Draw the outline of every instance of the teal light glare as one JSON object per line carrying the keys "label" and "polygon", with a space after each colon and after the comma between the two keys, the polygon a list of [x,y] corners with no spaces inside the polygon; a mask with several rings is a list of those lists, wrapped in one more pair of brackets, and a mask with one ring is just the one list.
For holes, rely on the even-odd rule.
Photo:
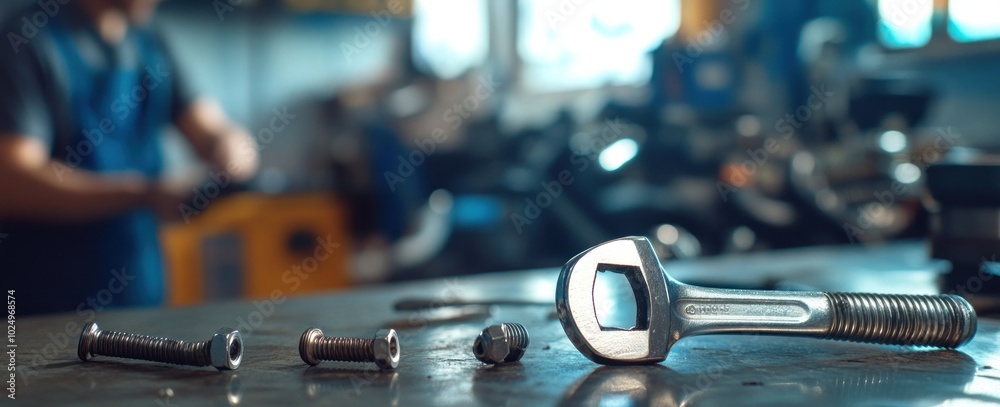
{"label": "teal light glare", "polygon": [[615,171],[635,157],[638,152],[638,144],[632,139],[625,138],[617,141],[609,146],[599,154],[598,161],[601,167],[605,170],[609,172]]}
{"label": "teal light glare", "polygon": [[878,34],[880,40],[887,48],[910,48],[924,46],[930,41],[932,30],[933,6],[933,0],[878,0],[878,13],[879,17]]}
{"label": "teal light glare", "polygon": [[960,42],[969,42],[1000,38],[1000,2],[993,0],[950,0],[948,7],[949,14],[948,31],[951,37]]}

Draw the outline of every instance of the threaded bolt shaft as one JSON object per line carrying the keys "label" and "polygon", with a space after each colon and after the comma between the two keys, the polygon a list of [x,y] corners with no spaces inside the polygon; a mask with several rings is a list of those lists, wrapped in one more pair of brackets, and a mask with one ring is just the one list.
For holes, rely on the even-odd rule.
{"label": "threaded bolt shaft", "polygon": [[837,293],[825,293],[831,304],[831,323],[826,338],[831,339],[873,343],[954,348],[969,342],[976,333],[977,324],[974,310],[967,301],[957,295],[904,295]]}
{"label": "threaded bolt shaft", "polygon": [[524,354],[530,342],[527,330],[523,325],[516,323],[503,323],[500,324],[506,335],[507,341],[510,346],[511,354],[503,360],[506,362],[519,361]]}
{"label": "threaded bolt shaft", "polygon": [[91,355],[98,355],[151,361],[181,365],[200,366],[210,366],[209,342],[192,342],[112,331],[99,331],[92,342],[90,351]]}
{"label": "threaded bolt shaft", "polygon": [[333,361],[367,363],[374,363],[382,369],[393,369],[397,367],[399,359],[399,349],[398,336],[393,329],[379,330],[372,339],[341,337],[326,337],[319,328],[310,328],[303,333],[299,345],[300,356],[304,362],[310,365],[316,365],[321,361]]}
{"label": "threaded bolt shaft", "polygon": [[324,337],[319,339],[313,344],[315,357],[320,360],[368,363],[372,363],[375,359],[373,347],[375,341],[372,339],[337,337]]}
{"label": "threaded bolt shaft", "polygon": [[[85,362],[95,355],[159,362],[178,365],[195,366],[214,366],[222,370],[236,369],[242,358],[242,342],[236,330],[236,338],[224,339],[221,345],[224,360],[213,363],[212,350],[213,340],[201,342],[186,341],[114,331],[101,331],[95,323],[88,323],[82,331],[78,349],[78,357]],[[225,328],[215,335],[226,335]]]}

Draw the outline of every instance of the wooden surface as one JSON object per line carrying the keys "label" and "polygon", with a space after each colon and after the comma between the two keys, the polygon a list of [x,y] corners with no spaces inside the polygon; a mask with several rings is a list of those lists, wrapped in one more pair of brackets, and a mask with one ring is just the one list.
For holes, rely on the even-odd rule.
{"label": "wooden surface", "polygon": [[[757,336],[704,336],[680,340],[663,364],[640,367],[600,367],[582,356],[568,341],[551,311],[557,269],[473,276],[376,287],[319,296],[296,297],[279,302],[238,302],[186,308],[111,311],[26,318],[18,320],[18,369],[17,402],[24,405],[177,406],[278,405],[397,406],[536,405],[827,405],[955,405],[1000,403],[1000,320],[981,318],[976,339],[958,351],[882,346],[810,339]],[[873,250],[854,248],[820,249],[668,264],[667,272],[683,281],[723,281],[725,276],[738,276],[743,287],[789,275],[795,283],[824,287],[854,281],[880,292],[927,292],[937,265],[919,260],[923,247],[910,243]],[[97,357],[86,363],[77,360],[76,349],[80,326],[92,317],[104,329],[205,341],[220,326],[240,326],[247,346],[242,368],[234,372]],[[368,365],[325,362],[313,368],[302,363],[297,353],[297,338],[309,326],[321,327],[328,334],[369,337],[381,326],[399,330],[403,350],[399,369],[383,373]],[[528,328],[532,341],[521,363],[492,367],[481,364],[470,353],[474,336],[488,324],[505,321],[520,322]],[[393,304],[404,297],[437,300],[504,298],[546,302],[542,305],[448,308],[437,311],[393,311]],[[801,265],[814,264],[813,271],[836,266],[843,272],[830,279],[803,270]],[[837,266],[826,261],[839,258]]]}

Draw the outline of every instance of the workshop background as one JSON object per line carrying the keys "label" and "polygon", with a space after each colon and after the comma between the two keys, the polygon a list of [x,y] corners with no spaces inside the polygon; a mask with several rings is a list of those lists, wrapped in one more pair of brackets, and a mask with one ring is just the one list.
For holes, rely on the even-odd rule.
{"label": "workshop background", "polygon": [[[1000,146],[996,133],[1000,103],[1000,4],[985,0],[738,0],[498,1],[476,0],[172,0],[161,3],[156,19],[184,74],[199,89],[219,100],[228,114],[252,132],[261,156],[261,171],[249,184],[217,183],[176,134],[166,134],[169,175],[201,178],[180,221],[161,229],[168,270],[169,306],[267,297],[277,290],[291,296],[385,282],[557,266],[586,248],[620,236],[648,235],[664,260],[832,244],[876,245],[891,240],[931,237],[932,214],[939,206],[928,191],[929,168]],[[5,1],[0,7],[1,17],[33,1]]]}

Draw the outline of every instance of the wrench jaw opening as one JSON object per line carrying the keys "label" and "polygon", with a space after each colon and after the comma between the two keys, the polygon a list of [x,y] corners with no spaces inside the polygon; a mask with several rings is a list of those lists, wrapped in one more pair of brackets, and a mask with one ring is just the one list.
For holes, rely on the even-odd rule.
{"label": "wrench jaw opening", "polygon": [[[649,364],[664,361],[675,336],[666,334],[670,328],[670,312],[666,278],[650,243],[643,237],[628,237],[610,241],[591,248],[574,257],[563,267],[557,284],[556,303],[559,318],[566,334],[577,349],[594,362],[610,365]],[[624,274],[629,281],[636,299],[637,321],[632,329],[624,330],[602,327],[598,321],[594,298],[594,287],[598,272],[614,272]]]}

